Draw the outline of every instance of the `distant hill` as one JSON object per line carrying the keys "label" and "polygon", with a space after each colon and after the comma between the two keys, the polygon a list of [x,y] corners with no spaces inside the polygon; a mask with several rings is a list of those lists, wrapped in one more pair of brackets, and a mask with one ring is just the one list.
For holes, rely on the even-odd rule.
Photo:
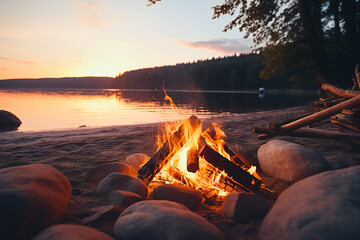
{"label": "distant hill", "polygon": [[109,89],[114,88],[115,84],[115,78],[107,77],[68,77],[64,78],[52,78],[30,79],[20,79],[0,80],[0,89],[6,89],[27,88],[51,88],[86,89]]}
{"label": "distant hill", "polygon": [[221,58],[199,61],[191,63],[184,63],[171,66],[167,66],[150,68],[128,71],[116,77],[115,87],[121,89],[160,89],[164,83],[167,89],[174,89],[178,90],[183,89],[222,90],[257,89],[260,87],[271,88],[291,88],[291,84],[286,79],[280,78],[274,78],[265,80],[258,77],[263,66],[261,56],[257,54],[244,54],[237,56],[230,56]]}
{"label": "distant hill", "polygon": [[259,77],[259,73],[263,68],[262,59],[259,54],[245,54],[237,56],[236,55],[227,57],[205,60],[201,60],[191,63],[184,63],[168,66],[141,69],[124,72],[115,78],[105,77],[79,77],[57,78],[27,79],[22,79],[0,80],[0,89],[27,88],[49,88],[94,89],[161,89],[164,84],[166,89],[177,90],[228,90],[257,89],[260,87],[281,89],[282,88],[292,88],[292,83],[283,78],[273,78],[265,80]]}

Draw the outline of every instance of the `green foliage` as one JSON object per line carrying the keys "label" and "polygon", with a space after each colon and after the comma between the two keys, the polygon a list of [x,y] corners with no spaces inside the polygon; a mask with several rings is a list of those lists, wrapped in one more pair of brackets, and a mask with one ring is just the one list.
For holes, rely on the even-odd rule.
{"label": "green foliage", "polygon": [[[213,18],[218,18],[224,15],[234,16],[231,22],[225,27],[224,31],[236,28],[245,33],[245,37],[251,37],[256,47],[261,50],[264,59],[265,69],[261,71],[261,77],[267,79],[275,77],[285,77],[299,86],[312,86],[316,76],[319,81],[325,80],[343,87],[352,85],[351,78],[354,78],[354,66],[360,63],[360,0],[225,0],[213,7],[214,13]],[[149,0],[150,6],[161,0]],[[235,71],[233,74],[233,78],[235,78]]]}

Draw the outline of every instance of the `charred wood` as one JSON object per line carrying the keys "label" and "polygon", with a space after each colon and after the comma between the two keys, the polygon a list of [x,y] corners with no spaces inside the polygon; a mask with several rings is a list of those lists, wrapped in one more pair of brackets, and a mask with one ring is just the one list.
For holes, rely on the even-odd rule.
{"label": "charred wood", "polygon": [[242,154],[241,158],[236,154],[225,144],[224,147],[225,152],[229,154],[231,161],[238,165],[244,169],[247,169],[251,167],[251,164],[245,164],[251,162],[251,160],[244,159],[248,156],[244,155],[246,154]]}
{"label": "charred wood", "polygon": [[187,153],[187,171],[195,173],[199,168],[199,154],[197,149],[189,149]]}
{"label": "charred wood", "polygon": [[199,155],[216,168],[217,168],[221,171],[225,171],[227,175],[242,186],[244,190],[252,192],[257,192],[261,184],[261,181],[247,172],[247,171],[225,158],[217,152],[207,145],[205,145],[200,151]]}

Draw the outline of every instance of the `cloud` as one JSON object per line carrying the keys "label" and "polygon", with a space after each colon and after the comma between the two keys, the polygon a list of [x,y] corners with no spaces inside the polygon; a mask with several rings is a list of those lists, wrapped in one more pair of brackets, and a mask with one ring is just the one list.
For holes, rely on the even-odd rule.
{"label": "cloud", "polygon": [[85,22],[94,28],[99,28],[105,25],[104,24],[104,23],[100,15],[96,14],[89,14],[85,19],[84,18]]}
{"label": "cloud", "polygon": [[240,39],[228,39],[225,38],[221,39],[217,39],[205,41],[185,42],[180,42],[181,45],[184,45],[193,48],[200,48],[207,49],[219,52],[226,54],[241,53],[248,52],[251,50],[249,46],[246,42],[246,40]]}
{"label": "cloud", "polygon": [[104,2],[99,2],[87,0],[83,1],[80,2],[79,9],[79,17],[83,23],[92,27],[93,28],[97,29],[102,27],[106,25],[105,22],[103,14],[104,10]]}
{"label": "cloud", "polygon": [[1,57],[0,56],[0,60],[8,61],[22,64],[26,64],[33,65],[37,63],[30,61],[28,61],[20,60],[11,58]]}

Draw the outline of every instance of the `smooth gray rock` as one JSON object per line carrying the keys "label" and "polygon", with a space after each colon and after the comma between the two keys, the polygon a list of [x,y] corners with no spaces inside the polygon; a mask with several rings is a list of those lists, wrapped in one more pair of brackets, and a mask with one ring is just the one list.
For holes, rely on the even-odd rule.
{"label": "smooth gray rock", "polygon": [[111,173],[116,172],[125,174],[131,176],[136,177],[137,175],[137,171],[133,168],[127,164],[114,162],[115,163],[105,163],[89,169],[85,172],[84,181],[85,182],[92,182],[97,184],[102,180],[108,175]]}
{"label": "smooth gray rock", "polygon": [[6,168],[0,170],[0,239],[28,239],[43,229],[57,223],[67,208],[71,195],[71,185],[68,179],[61,172],[50,166],[42,164],[33,164],[29,165]]}
{"label": "smooth gray rock", "polygon": [[195,213],[192,212],[182,205],[174,202],[158,200],[150,200],[148,201],[143,201],[133,204],[120,215],[114,226],[114,231],[116,238],[124,240],[133,240],[138,239],[155,240],[215,240],[226,239],[217,228]]}
{"label": "smooth gray rock", "polygon": [[254,220],[263,218],[269,210],[266,200],[259,196],[254,194],[246,193],[230,193],[226,198],[223,207],[223,213],[225,217],[236,220],[242,223],[245,223]]}
{"label": "smooth gray rock", "polygon": [[313,175],[331,169],[331,165],[319,154],[307,147],[294,143],[276,139],[270,141],[259,148],[257,153],[260,166],[262,170],[266,175],[288,181],[296,181]]}
{"label": "smooth gray rock", "polygon": [[360,166],[350,168],[325,172],[302,180],[292,185],[281,194],[268,214],[261,225],[260,236],[261,240],[294,239],[300,240],[317,239],[319,240],[356,239],[360,234]]}
{"label": "smooth gray rock", "polygon": [[36,236],[33,240],[88,240],[115,240],[114,238],[108,235],[93,228],[91,228],[86,226],[71,224],[58,224],[60,225],[55,225],[51,227],[44,230]]}
{"label": "smooth gray rock", "polygon": [[0,110],[0,131],[9,131],[16,130],[22,123],[20,119],[12,113],[4,110]]}
{"label": "smooth gray rock", "polygon": [[148,155],[141,153],[134,153],[136,154],[129,155],[124,161],[124,162],[132,167],[138,172],[141,167],[141,166],[145,164],[150,158]]}
{"label": "smooth gray rock", "polygon": [[173,201],[184,205],[190,209],[191,210],[195,210],[200,206],[202,201],[202,197],[200,193],[194,189],[193,188],[182,185],[174,184],[164,184],[154,189],[153,194],[153,199],[156,200],[164,200]]}
{"label": "smooth gray rock", "polygon": [[135,193],[142,197],[144,199],[146,199],[148,195],[148,189],[146,185],[141,179],[129,176],[125,174],[119,173],[112,173],[108,175],[98,184],[96,191],[97,193],[102,195],[106,195],[113,191],[114,190],[123,190]]}
{"label": "smooth gray rock", "polygon": [[116,206],[126,208],[135,203],[144,200],[137,194],[132,192],[120,190],[115,190],[110,193],[110,203]]}

